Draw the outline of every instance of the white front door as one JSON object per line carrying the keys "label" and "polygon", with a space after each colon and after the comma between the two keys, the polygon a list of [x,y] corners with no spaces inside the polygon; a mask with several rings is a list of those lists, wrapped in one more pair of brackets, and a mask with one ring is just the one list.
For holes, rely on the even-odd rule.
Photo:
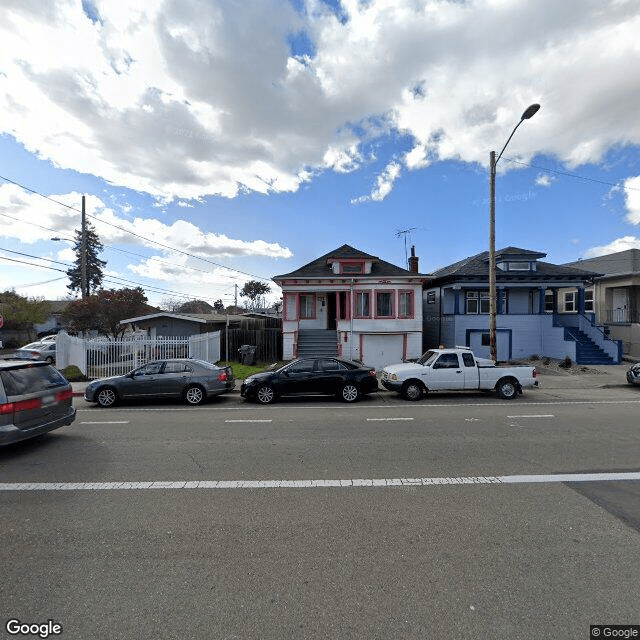
{"label": "white front door", "polygon": [[612,293],[613,301],[613,322],[628,322],[628,316],[629,294],[628,289],[624,288],[614,288]]}

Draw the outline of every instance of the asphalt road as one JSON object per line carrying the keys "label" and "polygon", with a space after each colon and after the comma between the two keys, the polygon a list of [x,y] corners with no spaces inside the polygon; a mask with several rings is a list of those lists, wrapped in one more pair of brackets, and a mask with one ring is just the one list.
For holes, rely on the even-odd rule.
{"label": "asphalt road", "polygon": [[372,638],[388,639],[463,638],[589,638],[590,624],[640,624],[640,486],[639,390],[620,385],[609,388],[535,390],[510,403],[484,394],[430,396],[419,403],[407,403],[385,392],[351,406],[328,399],[298,400],[267,407],[244,403],[233,395],[194,409],[168,403],[100,410],[79,399],[77,422],[46,437],[0,450],[1,567],[2,634],[10,638],[5,621],[61,624],[61,638],[166,638],[195,639]]}

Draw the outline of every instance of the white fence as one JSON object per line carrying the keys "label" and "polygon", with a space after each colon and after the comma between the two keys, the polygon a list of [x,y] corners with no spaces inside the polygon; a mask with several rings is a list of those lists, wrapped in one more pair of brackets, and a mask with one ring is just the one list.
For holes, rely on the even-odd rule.
{"label": "white fence", "polygon": [[134,336],[116,340],[101,338],[88,339],[69,336],[64,332],[60,332],[57,337],[56,358],[56,368],[63,369],[70,365],[76,365],[87,378],[98,378],[123,374],[149,361],[168,358],[193,358],[214,363],[220,361],[220,332],[216,332],[185,337],[172,337],[152,339]]}

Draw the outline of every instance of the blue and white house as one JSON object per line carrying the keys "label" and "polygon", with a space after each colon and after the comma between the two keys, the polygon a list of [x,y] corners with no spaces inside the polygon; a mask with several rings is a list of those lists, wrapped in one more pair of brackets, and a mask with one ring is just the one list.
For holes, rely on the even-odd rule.
{"label": "blue and white house", "polygon": [[[610,339],[596,322],[594,313],[589,312],[585,292],[592,288],[593,280],[598,274],[581,268],[555,265],[541,261],[547,254],[513,247],[496,251],[497,315],[497,356],[499,361],[527,358],[534,354],[561,359],[568,357],[578,364],[619,364],[622,357],[622,343]],[[483,252],[433,272],[423,292],[423,347],[467,345],[480,357],[489,357],[489,253]],[[569,288],[576,290],[575,303],[571,308],[558,309],[559,292]]]}

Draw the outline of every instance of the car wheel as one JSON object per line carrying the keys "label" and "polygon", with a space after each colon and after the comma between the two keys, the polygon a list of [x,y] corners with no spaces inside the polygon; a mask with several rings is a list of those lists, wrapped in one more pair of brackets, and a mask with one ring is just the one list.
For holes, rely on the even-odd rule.
{"label": "car wheel", "polygon": [[196,385],[192,385],[187,387],[184,393],[184,399],[187,404],[195,406],[201,404],[204,400],[206,396],[204,391],[201,386]]}
{"label": "car wheel", "polygon": [[54,360],[51,356],[49,356],[45,359],[48,364],[53,364]]}
{"label": "car wheel", "polygon": [[258,388],[256,392],[256,398],[260,404],[270,404],[274,402],[275,398],[275,391],[273,387],[269,385],[263,385]]}
{"label": "car wheel", "polygon": [[113,388],[109,387],[105,387],[100,389],[96,395],[96,400],[97,404],[101,407],[106,408],[113,406],[117,401],[118,397],[116,392]]}
{"label": "car wheel", "polygon": [[406,381],[401,390],[401,395],[407,400],[416,401],[422,398],[424,392],[424,388],[422,384],[416,381]]}
{"label": "car wheel", "polygon": [[355,384],[349,383],[342,387],[340,395],[343,401],[348,402],[355,402],[360,396],[360,392],[358,388]]}
{"label": "car wheel", "polygon": [[508,379],[506,380],[499,381],[496,387],[497,392],[500,398],[510,400],[514,399],[517,395],[518,389],[516,382]]}

